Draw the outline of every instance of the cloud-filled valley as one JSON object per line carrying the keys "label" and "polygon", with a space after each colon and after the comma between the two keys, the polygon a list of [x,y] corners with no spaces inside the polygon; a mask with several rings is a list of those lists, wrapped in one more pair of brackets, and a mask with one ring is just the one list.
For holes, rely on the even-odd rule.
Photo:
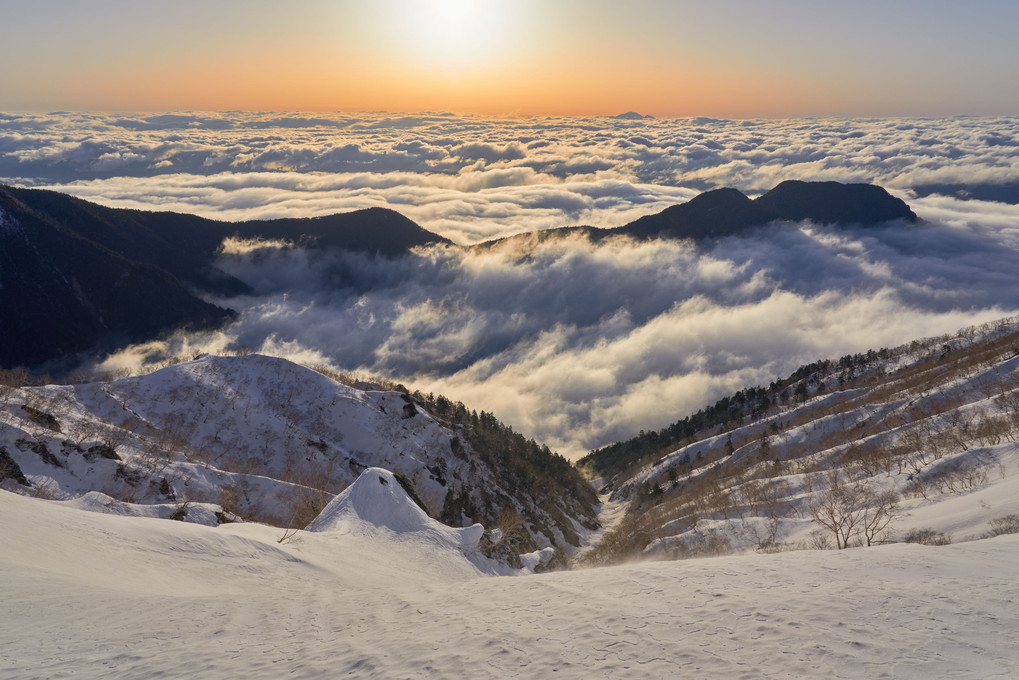
{"label": "cloud-filled valley", "polygon": [[[492,118],[448,116],[205,114],[151,116],[0,115],[0,175],[7,182],[52,188],[111,206],[190,212],[221,219],[319,215],[371,206],[387,206],[461,245],[425,248],[395,260],[270,245],[227,249],[219,265],[254,288],[254,295],[217,301],[241,312],[237,320],[221,332],[177,337],[166,346],[139,347],[109,360],[110,368],[135,361],[146,352],[246,347],[400,380],[424,392],[437,391],[488,412],[572,457],[645,429],[658,428],[739,388],[769,382],[810,361],[900,343],[1019,312],[1019,206],[971,199],[993,186],[1005,197],[1019,182],[1017,119],[751,121]],[[906,199],[924,222],[851,230],[787,222],[712,243],[610,239],[594,244],[579,236],[542,242],[514,239],[490,246],[467,246],[491,238],[574,224],[613,227],[687,200],[704,189],[731,186],[754,195],[788,179],[878,183]]]}
{"label": "cloud-filled valley", "polygon": [[940,220],[849,231],[798,223],[774,224],[746,237],[730,237],[709,245],[678,241],[637,242],[619,236],[594,244],[580,236],[551,240],[513,239],[488,247],[434,246],[394,260],[269,245],[224,253],[219,263],[228,272],[253,285],[255,296],[222,300],[243,313],[223,334],[179,340],[163,352],[180,353],[195,346],[241,345],[401,380],[425,392],[435,390],[495,414],[572,457],[643,429],[656,428],[744,386],[769,383],[811,360],[895,344],[1016,313],[1017,227],[986,231],[968,225],[965,211],[916,202],[920,212]]}

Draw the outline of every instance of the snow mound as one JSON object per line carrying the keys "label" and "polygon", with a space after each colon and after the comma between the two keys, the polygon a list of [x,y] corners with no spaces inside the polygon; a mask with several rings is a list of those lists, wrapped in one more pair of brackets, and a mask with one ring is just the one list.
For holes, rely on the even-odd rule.
{"label": "snow mound", "polygon": [[554,549],[550,547],[546,547],[537,551],[525,554],[519,555],[523,568],[532,574],[539,565],[546,563],[551,560],[555,553]]}
{"label": "snow mound", "polygon": [[92,491],[72,500],[60,501],[63,505],[85,511],[132,517],[144,517],[160,519],[179,519],[186,522],[215,527],[220,523],[215,512],[221,510],[217,505],[200,503],[183,505],[174,503],[162,504],[137,504],[120,501],[98,491]]}
{"label": "snow mound", "polygon": [[306,531],[324,533],[375,533],[380,529],[399,535],[414,535],[435,544],[453,547],[476,548],[484,532],[484,527],[478,523],[466,528],[449,527],[429,517],[405,491],[393,473],[385,469],[372,467],[364,470],[354,483],[334,498],[308,526]]}

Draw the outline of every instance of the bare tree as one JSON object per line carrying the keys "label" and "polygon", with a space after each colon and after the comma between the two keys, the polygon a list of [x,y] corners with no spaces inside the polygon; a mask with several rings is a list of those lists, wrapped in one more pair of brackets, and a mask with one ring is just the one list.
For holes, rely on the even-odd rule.
{"label": "bare tree", "polygon": [[8,403],[11,397],[18,388],[14,385],[8,384],[2,379],[0,379],[0,405],[6,406]]}
{"label": "bare tree", "polygon": [[808,503],[808,509],[812,517],[834,535],[837,548],[842,549],[848,547],[849,541],[859,533],[861,521],[866,510],[865,496],[860,485],[845,483],[839,470],[832,470],[827,473],[824,486],[813,493]]}
{"label": "bare tree", "polygon": [[879,493],[864,492],[865,507],[861,522],[862,530],[868,547],[872,545],[873,540],[891,524],[897,517],[901,516],[901,510],[899,504],[899,495],[893,491],[887,491]]}
{"label": "bare tree", "polygon": [[902,515],[898,494],[893,491],[876,492],[869,490],[862,482],[850,483],[844,479],[840,470],[831,470],[826,474],[823,486],[813,492],[807,506],[811,516],[833,535],[838,549],[847,548],[852,539],[862,534],[867,546],[871,546],[876,538],[896,519]]}

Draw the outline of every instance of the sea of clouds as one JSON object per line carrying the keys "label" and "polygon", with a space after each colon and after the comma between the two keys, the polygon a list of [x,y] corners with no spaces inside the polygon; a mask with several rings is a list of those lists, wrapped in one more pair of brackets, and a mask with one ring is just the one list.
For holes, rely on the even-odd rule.
{"label": "sea of clouds", "polygon": [[[482,408],[571,457],[642,430],[661,427],[739,388],[769,382],[812,360],[896,344],[1019,313],[1019,119],[864,120],[810,119],[771,121],[490,118],[447,115],[223,114],[122,115],[0,114],[0,178],[10,183],[51,188],[112,206],[191,212],[224,220],[318,215],[378,205],[394,209],[460,245],[429,248],[392,260],[266,245],[232,244],[219,264],[254,287],[254,295],[217,301],[240,311],[239,319],[225,330],[132,349],[110,360],[109,367],[196,347],[213,350],[239,345],[387,377]],[[924,222],[848,231],[810,224],[778,223],[747,236],[698,245],[682,242],[639,243],[616,237],[595,245],[580,237],[539,243],[514,240],[490,247],[461,247],[492,238],[568,225],[618,226],[722,185],[758,195],[785,179],[878,183],[908,201]]]}

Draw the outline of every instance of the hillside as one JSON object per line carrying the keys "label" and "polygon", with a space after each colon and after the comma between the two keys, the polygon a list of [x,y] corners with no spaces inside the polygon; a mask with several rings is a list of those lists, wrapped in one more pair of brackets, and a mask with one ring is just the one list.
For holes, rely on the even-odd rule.
{"label": "hillside", "polygon": [[[70,369],[78,352],[95,347],[111,348],[149,338],[166,328],[182,326],[203,327],[219,324],[233,316],[232,312],[202,300],[174,274],[147,261],[130,258],[44,214],[30,209],[0,186],[0,329],[0,368],[18,365],[39,366],[55,360],[71,358]],[[239,290],[245,287],[238,281],[234,282]]]}
{"label": "hillside", "polygon": [[107,208],[56,192],[0,186],[0,328],[0,367],[23,365],[37,368],[58,360],[64,364],[46,367],[56,371],[74,368],[77,353],[106,351],[155,337],[161,331],[186,326],[202,328],[220,324],[233,315],[230,311],[207,303],[202,296],[215,295],[226,297],[249,292],[251,287],[214,266],[217,253],[227,237],[284,241],[305,247],[342,249],[387,256],[405,253],[416,246],[447,241],[390,210],[370,209],[316,218],[237,222],[222,222],[184,214]]}
{"label": "hillside", "polygon": [[771,551],[795,548],[839,548],[890,540],[942,542],[972,538],[1019,524],[1019,349],[1019,321],[1008,319],[958,333],[807,366],[767,387],[744,390],[666,428],[591,453],[579,463],[605,479],[604,493],[627,506],[626,516],[587,557],[595,561],[614,561],[634,556],[676,557],[756,550]]}
{"label": "hillside", "polygon": [[[414,247],[451,243],[392,210],[375,208],[321,217],[225,222],[185,214],[108,208],[55,192],[0,185],[0,327],[10,330],[0,335],[0,367],[27,366],[60,374],[75,368],[82,353],[100,354],[154,338],[163,332],[182,327],[201,328],[220,326],[235,314],[219,305],[229,305],[230,298],[252,292],[250,283],[224,272],[215,261],[225,239],[262,240],[303,248],[343,250],[390,258],[409,253]],[[592,241],[619,234],[641,239],[707,239],[736,234],[779,220],[806,220],[843,226],[917,220],[909,206],[873,185],[787,181],[753,201],[735,189],[719,189],[615,229],[564,228],[512,237],[516,242],[533,243],[579,232]]]}
{"label": "hillside", "polygon": [[19,388],[5,387],[0,398],[0,476],[5,487],[45,497],[70,498],[98,490],[116,501],[165,506],[164,514],[188,520],[191,507],[215,506],[194,516],[204,522],[246,518],[286,528],[303,528],[340,492],[369,467],[384,467],[405,480],[431,516],[457,528],[477,522],[499,532],[489,537],[488,551],[515,564],[517,555],[550,546],[569,552],[580,543],[580,535],[595,527],[593,491],[567,461],[510,431],[488,414],[469,412],[463,405],[437,399],[447,410],[432,417],[427,399],[369,384],[352,387],[282,359],[251,355],[232,357],[207,356],[144,375],[103,383]]}
{"label": "hillside", "polygon": [[879,225],[895,221],[916,223],[918,218],[905,202],[892,196],[884,189],[875,185],[832,182],[810,182],[792,180],[783,182],[759,197],[751,199],[737,189],[725,188],[703,192],[688,201],[615,228],[567,227],[517,235],[480,244],[483,248],[506,242],[537,244],[556,238],[579,236],[595,241],[614,236],[627,236],[640,240],[660,238],[702,241],[737,235],[776,221],[805,221],[842,227]]}

